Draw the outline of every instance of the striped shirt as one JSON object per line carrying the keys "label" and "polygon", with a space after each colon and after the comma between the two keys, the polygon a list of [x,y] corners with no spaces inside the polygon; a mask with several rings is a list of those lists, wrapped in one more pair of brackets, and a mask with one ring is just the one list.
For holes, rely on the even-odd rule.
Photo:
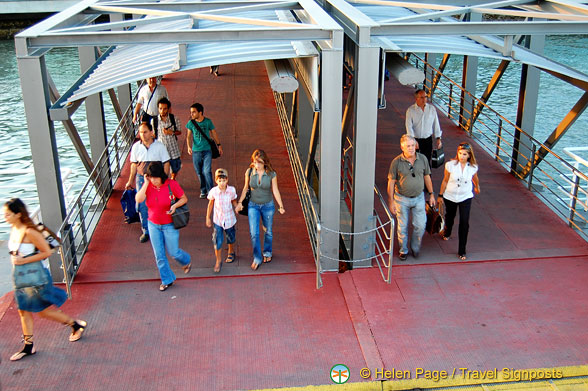
{"label": "striped shirt", "polygon": [[214,200],[213,218],[213,222],[224,229],[230,228],[237,223],[236,216],[231,202],[237,198],[236,189],[232,186],[227,186],[226,190],[223,193],[217,185],[209,191],[208,198],[210,200]]}

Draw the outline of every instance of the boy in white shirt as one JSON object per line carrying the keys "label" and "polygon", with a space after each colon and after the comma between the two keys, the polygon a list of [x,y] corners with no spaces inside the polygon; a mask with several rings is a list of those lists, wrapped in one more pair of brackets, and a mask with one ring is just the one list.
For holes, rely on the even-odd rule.
{"label": "boy in white shirt", "polygon": [[[220,272],[222,263],[221,258],[222,246],[224,238],[223,232],[227,236],[228,250],[228,255],[225,262],[230,263],[236,259],[236,255],[234,251],[236,216],[234,210],[237,204],[236,199],[237,198],[236,189],[232,186],[228,186],[228,173],[226,169],[220,168],[215,171],[215,181],[217,185],[209,191],[208,196],[209,202],[207,210],[206,221],[207,227],[214,227],[212,237],[215,251],[216,261],[214,272],[216,273]],[[211,221],[211,215],[214,209],[214,214]]]}

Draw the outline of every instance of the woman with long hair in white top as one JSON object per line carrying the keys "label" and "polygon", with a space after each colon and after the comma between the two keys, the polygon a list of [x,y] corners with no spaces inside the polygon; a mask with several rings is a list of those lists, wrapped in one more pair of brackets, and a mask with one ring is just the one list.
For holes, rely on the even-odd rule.
{"label": "woman with long hair in white top", "polygon": [[471,204],[474,196],[472,189],[476,194],[480,194],[480,187],[477,173],[478,167],[472,146],[468,142],[463,142],[458,145],[456,157],[450,161],[445,166],[444,177],[440,189],[438,199],[439,205],[445,205],[445,227],[441,234],[443,240],[449,240],[451,235],[455,217],[458,209],[460,214],[458,236],[459,236],[458,251],[458,257],[462,260],[466,260],[466,249],[469,226],[469,219]]}
{"label": "woman with long hair in white top", "polygon": [[[8,245],[13,267],[14,293],[22,328],[24,345],[22,349],[11,356],[10,361],[15,361],[36,353],[33,344],[33,313],[37,313],[41,317],[70,326],[72,330],[68,340],[72,342],[80,339],[88,323],[82,320],[77,320],[55,308],[61,306],[67,299],[67,293],[59,288],[53,286],[49,270],[39,264],[51,255],[52,251],[41,230],[31,219],[24,203],[19,198],[13,198],[4,204],[4,220],[12,226]],[[33,274],[38,277],[34,281],[30,281],[23,287],[19,282],[23,273]],[[35,267],[42,272],[25,271],[24,265],[36,263],[40,262]],[[52,234],[46,227],[45,230]]]}

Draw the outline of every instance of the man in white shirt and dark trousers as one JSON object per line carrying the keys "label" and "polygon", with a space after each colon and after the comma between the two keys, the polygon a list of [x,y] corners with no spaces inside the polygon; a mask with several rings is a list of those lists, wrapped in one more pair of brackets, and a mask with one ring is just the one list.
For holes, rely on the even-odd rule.
{"label": "man in white shirt and dark trousers", "polygon": [[406,133],[416,139],[417,143],[418,152],[425,155],[430,166],[433,147],[433,138],[436,139],[437,150],[442,147],[441,137],[442,133],[439,123],[437,112],[434,106],[427,103],[427,93],[422,89],[418,89],[415,93],[415,103],[408,108],[406,112]]}
{"label": "man in white shirt and dark trousers", "polygon": [[[153,131],[151,123],[143,122],[139,128],[139,133],[140,141],[136,142],[131,149],[130,156],[131,165],[129,178],[125,188],[129,189],[133,188],[134,182],[137,189],[141,189],[145,180],[144,176],[144,172],[150,162],[155,161],[163,162],[165,174],[169,175],[170,171],[170,156],[164,144],[155,139],[155,135]],[[145,201],[139,203],[137,209],[139,213],[143,232],[139,240],[142,244],[149,240],[148,225],[148,210]]]}
{"label": "man in white shirt and dark trousers", "polygon": [[[151,77],[146,79],[147,84],[142,87],[139,91],[133,117],[133,123],[139,122],[150,122],[152,118],[158,116],[158,103],[161,98],[168,97],[167,89],[162,85],[157,84],[157,77]],[[145,112],[141,115],[141,108]]]}

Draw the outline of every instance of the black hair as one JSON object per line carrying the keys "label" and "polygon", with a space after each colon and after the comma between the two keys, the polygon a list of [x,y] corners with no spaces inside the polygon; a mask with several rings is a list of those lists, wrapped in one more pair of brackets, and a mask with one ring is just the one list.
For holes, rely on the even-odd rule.
{"label": "black hair", "polygon": [[199,103],[195,103],[190,106],[190,107],[195,109],[199,112],[203,114],[204,114],[204,108],[202,104]]}
{"label": "black hair", "polygon": [[164,97],[162,97],[158,102],[158,106],[159,104],[163,104],[167,105],[168,109],[171,108],[171,103],[168,98]]}
{"label": "black hair", "polygon": [[164,170],[163,163],[159,161],[152,161],[147,167],[145,172],[148,176],[153,177],[160,178],[162,181],[163,184],[168,178],[168,177]]}

